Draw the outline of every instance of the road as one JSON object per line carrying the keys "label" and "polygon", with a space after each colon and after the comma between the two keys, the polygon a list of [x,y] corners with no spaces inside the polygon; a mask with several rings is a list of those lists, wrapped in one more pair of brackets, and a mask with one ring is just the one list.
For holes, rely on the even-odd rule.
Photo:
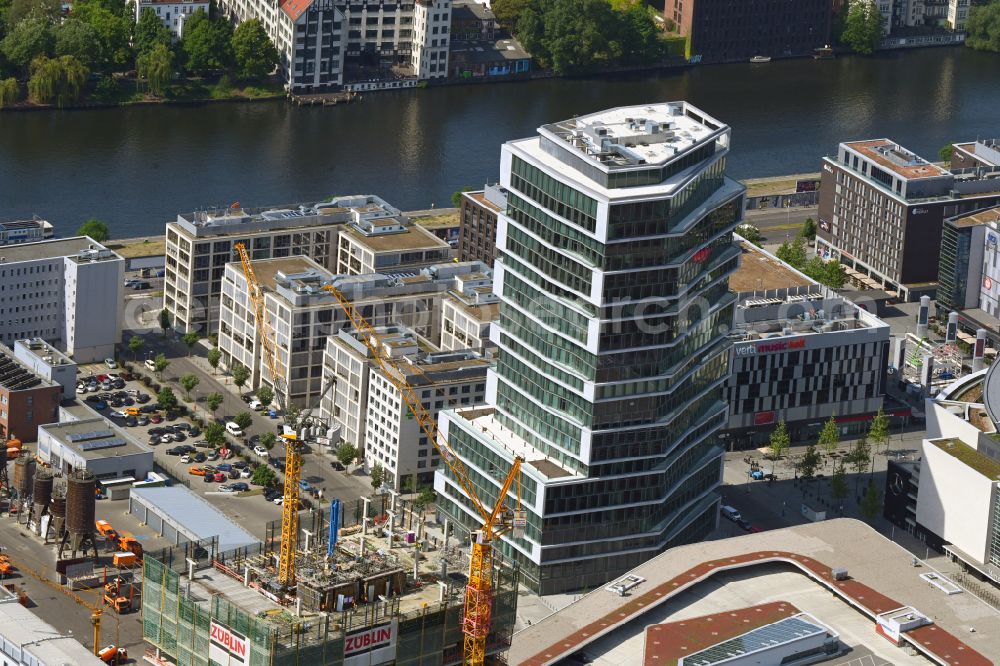
{"label": "road", "polygon": [[801,228],[807,218],[818,219],[818,207],[797,207],[797,208],[753,210],[747,211],[745,215],[745,222],[757,227],[760,231],[767,244],[780,243],[793,239]]}

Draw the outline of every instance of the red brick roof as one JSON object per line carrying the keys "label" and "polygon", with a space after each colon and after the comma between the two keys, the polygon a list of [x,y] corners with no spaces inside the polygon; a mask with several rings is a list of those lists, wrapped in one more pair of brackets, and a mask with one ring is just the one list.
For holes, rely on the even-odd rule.
{"label": "red brick roof", "polygon": [[279,0],[279,6],[282,11],[294,21],[297,21],[302,14],[311,6],[313,0]]}

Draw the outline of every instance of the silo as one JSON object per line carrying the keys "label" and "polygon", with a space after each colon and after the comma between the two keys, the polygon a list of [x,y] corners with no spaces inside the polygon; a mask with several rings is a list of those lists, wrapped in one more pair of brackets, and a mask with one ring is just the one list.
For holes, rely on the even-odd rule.
{"label": "silo", "polygon": [[43,537],[47,540],[49,534],[52,534],[54,539],[58,541],[62,538],[64,531],[66,511],[66,504],[65,489],[61,487],[56,487],[53,492],[49,508],[49,513],[52,518],[49,525],[49,529]]}
{"label": "silo", "polygon": [[66,491],[66,533],[62,540],[59,552],[60,559],[67,543],[71,549],[71,557],[75,557],[78,552],[84,552],[88,543],[97,558],[96,542],[94,537],[96,501],[95,493],[96,485],[96,476],[84,470],[79,470],[67,476]]}
{"label": "silo", "polygon": [[30,453],[24,452],[15,460],[14,477],[14,488],[17,493],[18,500],[24,500],[31,494],[36,463]]}
{"label": "silo", "polygon": [[36,533],[40,533],[42,517],[46,512],[51,499],[54,479],[51,472],[43,469],[36,474],[33,481],[32,500],[32,516],[35,526]]}

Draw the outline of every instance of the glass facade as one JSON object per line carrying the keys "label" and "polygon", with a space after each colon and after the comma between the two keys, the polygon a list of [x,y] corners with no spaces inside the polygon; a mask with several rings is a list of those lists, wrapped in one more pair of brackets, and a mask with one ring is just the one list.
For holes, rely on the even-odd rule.
{"label": "glass facade", "polygon": [[969,262],[972,238],[972,227],[959,227],[948,221],[943,224],[939,264],[939,284],[936,296],[936,307],[938,312],[943,315],[955,310],[964,309],[968,285]]}
{"label": "glass facade", "polygon": [[[501,312],[496,332],[500,356],[492,376],[492,419],[500,433],[512,434],[534,453],[525,455],[523,503],[529,510],[524,539],[505,539],[500,551],[518,561],[526,585],[544,595],[599,585],[669,547],[698,540],[715,526],[722,466],[718,434],[726,419],[721,387],[728,373],[728,345],[724,336],[732,322],[734,297],[728,292],[728,276],[737,266],[739,250],[732,245],[732,231],[742,220],[743,190],[724,175],[729,129],[713,126],[706,139],[642,169],[609,169],[570,142],[560,143],[544,137],[505,145],[511,170],[500,179],[508,191],[506,211],[498,217]],[[449,440],[466,463],[479,496],[489,506],[498,499],[498,470],[509,469],[510,454],[482,428],[456,414],[446,413]],[[475,530],[472,506],[443,471],[439,472],[440,509]],[[558,159],[558,168],[538,153]]]}

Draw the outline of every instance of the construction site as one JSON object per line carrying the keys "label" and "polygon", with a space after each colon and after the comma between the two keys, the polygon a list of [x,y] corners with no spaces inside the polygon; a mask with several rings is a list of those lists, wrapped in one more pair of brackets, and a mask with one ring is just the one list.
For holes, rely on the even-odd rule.
{"label": "construction site", "polygon": [[[299,513],[299,528],[294,550],[294,583],[291,587],[281,580],[282,523],[270,524],[264,544],[219,553],[216,540],[189,543],[146,556],[144,563],[143,636],[153,649],[146,659],[163,665],[198,666],[238,664],[257,666],[364,664],[463,664],[463,622],[469,564],[469,548],[448,547],[422,533],[422,521],[412,519],[404,509],[396,510],[394,497],[345,504],[337,501],[320,510]],[[485,663],[503,663],[513,629],[517,597],[517,567],[494,556],[490,586],[492,597],[489,631],[485,641]]]}

